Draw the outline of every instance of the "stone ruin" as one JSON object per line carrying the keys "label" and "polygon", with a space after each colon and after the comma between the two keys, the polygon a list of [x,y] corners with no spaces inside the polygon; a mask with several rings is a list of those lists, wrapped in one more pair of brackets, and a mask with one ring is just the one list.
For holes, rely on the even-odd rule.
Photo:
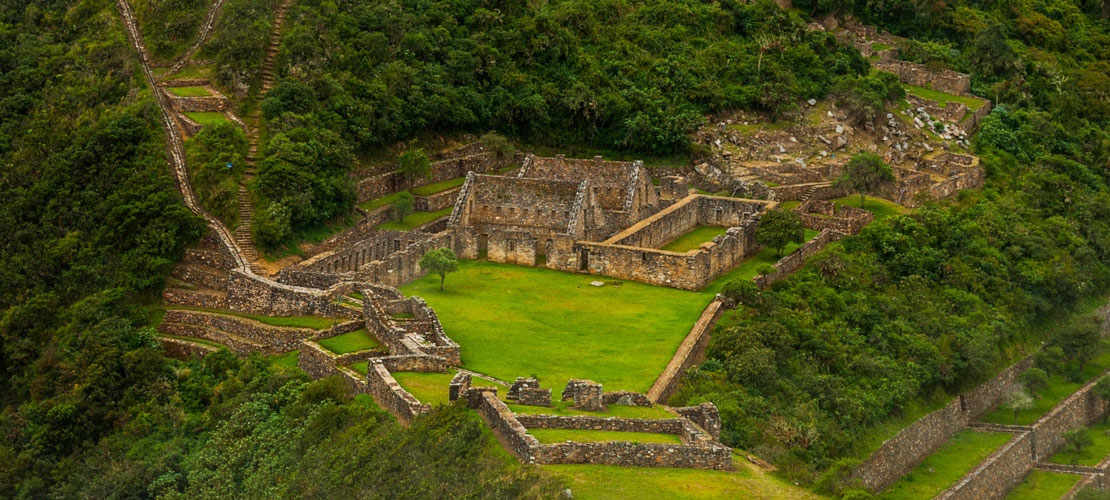
{"label": "stone ruin", "polygon": [[561,395],[561,400],[565,401],[570,400],[574,400],[574,408],[586,411],[605,411],[605,406],[602,394],[602,385],[593,381],[581,379],[570,379]]}
{"label": "stone ruin", "polygon": [[522,405],[551,407],[552,402],[551,397],[552,393],[551,389],[545,389],[540,387],[537,379],[533,378],[518,377],[510,388],[506,395],[506,399]]}

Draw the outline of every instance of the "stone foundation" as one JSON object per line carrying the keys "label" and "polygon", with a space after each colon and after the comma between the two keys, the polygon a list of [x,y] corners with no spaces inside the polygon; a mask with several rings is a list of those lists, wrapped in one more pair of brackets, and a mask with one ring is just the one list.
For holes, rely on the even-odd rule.
{"label": "stone foundation", "polygon": [[562,401],[574,400],[574,408],[589,411],[605,411],[602,394],[602,385],[589,380],[579,379],[569,379],[561,396]]}

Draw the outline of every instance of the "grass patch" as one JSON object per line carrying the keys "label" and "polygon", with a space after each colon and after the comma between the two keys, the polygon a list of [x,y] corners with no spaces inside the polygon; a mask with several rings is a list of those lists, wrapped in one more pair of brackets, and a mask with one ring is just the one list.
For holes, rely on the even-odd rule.
{"label": "grass patch", "polygon": [[160,333],[159,336],[175,339],[193,342],[199,344],[217,348],[218,349],[228,349],[226,345],[205,339],[191,337],[172,335]]}
{"label": "grass patch", "polygon": [[368,369],[368,361],[361,361],[357,362],[347,365],[347,367],[362,375],[367,375]]}
{"label": "grass patch", "polygon": [[396,192],[374,199],[363,202],[359,204],[360,208],[367,211],[371,211],[384,206],[391,205],[401,196],[402,192]]}
{"label": "grass patch", "polygon": [[785,201],[779,203],[779,205],[775,208],[782,210],[791,211],[801,205],[801,201],[796,200],[791,200]]}
{"label": "grass patch", "polygon": [[186,87],[167,87],[167,90],[173,95],[181,97],[199,97],[210,96],[211,94],[206,88],[198,86],[190,86]]}
{"label": "grass patch", "polygon": [[182,67],[179,71],[168,77],[166,79],[170,80],[177,79],[209,78],[214,67],[210,65],[190,65]]}
{"label": "grass patch", "polygon": [[928,457],[924,461],[896,483],[881,497],[885,499],[912,499],[931,498],[953,484],[992,453],[1012,438],[1010,434],[981,432],[965,430],[956,434],[950,441]]}
{"label": "grass patch", "polygon": [[1090,466],[1095,466],[1110,453],[1110,424],[1104,423],[1097,423],[1086,428],[1084,431],[1092,440],[1092,445],[1088,446],[1082,453],[1076,454],[1071,450],[1066,448],[1051,457],[1050,461],[1062,464],[1072,464]]}
{"label": "grass patch", "polygon": [[223,112],[185,112],[184,114],[190,119],[195,122],[202,125],[210,125],[226,123],[229,121]]}
{"label": "grass patch", "polygon": [[649,419],[672,419],[677,417],[660,406],[646,407],[639,407],[619,405],[608,405],[606,412],[597,412],[578,410],[572,407],[574,401],[555,401],[551,407],[528,406],[509,403],[507,405],[513,412],[523,414],[536,414],[566,416],[574,416],[578,415],[604,417],[638,418]]}
{"label": "grass patch", "polygon": [[380,224],[377,228],[383,230],[390,230],[405,231],[414,229],[422,225],[437,219],[450,215],[454,207],[449,207],[438,211],[432,212],[414,212],[406,215],[402,221],[391,221]]}
{"label": "grass patch", "polygon": [[450,370],[445,373],[397,372],[391,374],[403,388],[423,403],[433,404],[449,404],[449,385],[457,370]]}
{"label": "grass patch", "polygon": [[[1033,408],[1020,411],[1017,416],[1017,423],[1021,425],[1030,425],[1084,385],[1090,380],[1110,367],[1110,343],[1103,341],[1098,355],[1086,364],[1083,374],[1083,382],[1074,382],[1059,374],[1052,374],[1049,378],[1049,387],[1035,395]],[[1014,412],[1003,408],[998,408],[982,417],[982,421],[1004,424],[1015,424]]]}
{"label": "grass patch", "polygon": [[684,253],[689,251],[698,249],[702,244],[710,241],[716,237],[725,234],[728,228],[717,226],[699,226],[694,229],[680,236],[661,247],[661,250]]}
{"label": "grass patch", "polygon": [[527,432],[534,436],[542,443],[558,443],[567,441],[584,442],[601,442],[616,441],[644,443],[683,444],[677,435],[669,434],[634,432],[583,430],[559,429],[532,429]]}
{"label": "grass patch", "polygon": [[412,190],[414,195],[423,196],[427,196],[460,186],[465,182],[465,177],[460,177],[418,187]]}
{"label": "grass patch", "polygon": [[952,102],[964,104],[971,112],[976,111],[986,104],[985,100],[976,97],[955,95],[921,87],[906,84],[902,84],[907,93],[915,95],[921,98],[937,102],[946,105]]}
{"label": "grass patch", "polygon": [[[863,209],[872,212],[876,221],[895,215],[905,214],[911,211],[910,210],[890,201],[883,199],[869,196],[865,196],[865,200],[863,205]],[[831,200],[838,206],[849,206],[855,208],[860,208],[860,199],[858,194],[857,194]]]}
{"label": "grass patch", "polygon": [[173,309],[197,311],[207,312],[250,319],[273,326],[284,327],[307,328],[318,330],[326,329],[348,320],[344,318],[330,318],[297,316],[281,317],[274,317],[248,314],[222,310],[174,306]]}
{"label": "grass patch", "polygon": [[574,498],[579,500],[664,498],[680,500],[714,498],[820,498],[815,494],[785,481],[751,464],[734,453],[733,458],[734,471],[727,471],[642,467],[626,467],[607,465],[558,465],[542,466],[543,470],[565,480],[572,491]]}
{"label": "grass patch", "polygon": [[880,52],[892,49],[892,46],[880,43],[871,43],[871,50],[874,52]]}
{"label": "grass patch", "polygon": [[405,294],[423,297],[437,313],[448,335],[462,346],[462,362],[467,368],[505,380],[512,380],[519,376],[538,375],[542,386],[561,391],[569,378],[587,378],[604,384],[607,390],[629,390],[646,393],[713,295],[630,282],[610,281],[621,284],[595,287],[589,285],[597,276],[565,273],[547,269],[474,261],[461,261],[458,271],[447,276],[445,291],[439,291],[439,276],[426,276],[400,288]]}
{"label": "grass patch", "polygon": [[[760,267],[767,265],[772,265],[781,258],[773,249],[762,247],[752,256],[747,258],[740,264],[727,273],[721,276],[703,290],[703,293],[709,293],[716,294],[722,289],[724,285],[731,281],[740,279],[745,280],[750,280],[756,276]],[[782,256],[787,256],[801,245],[795,244],[790,244],[783,251]],[[805,229],[805,241],[809,240],[816,236],[819,232],[809,229]]]}
{"label": "grass patch", "polygon": [[299,370],[299,365],[298,363],[299,351],[295,350],[286,353],[270,356],[266,358],[271,364],[273,366],[286,370],[292,370],[296,369]]}
{"label": "grass patch", "polygon": [[382,347],[380,343],[370,335],[366,328],[362,328],[357,330],[347,333],[326,339],[321,339],[317,343],[336,354],[343,354],[360,351],[373,349]]}
{"label": "grass patch", "polygon": [[1079,475],[1056,473],[1039,470],[1033,470],[1022,483],[1006,496],[1006,500],[1038,500],[1052,498],[1056,499],[1061,498],[1083,477]]}

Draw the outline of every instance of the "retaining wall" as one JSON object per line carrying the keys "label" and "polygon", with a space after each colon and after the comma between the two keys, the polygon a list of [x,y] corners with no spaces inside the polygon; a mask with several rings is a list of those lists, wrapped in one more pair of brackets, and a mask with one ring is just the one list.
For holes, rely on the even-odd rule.
{"label": "retaining wall", "polygon": [[219,348],[195,342],[167,337],[159,337],[165,356],[173,359],[184,360],[198,358],[202,358],[212,352],[216,352]]}
{"label": "retaining wall", "polygon": [[685,338],[668,364],[649,390],[646,396],[652,401],[658,403],[665,403],[677,387],[682,375],[691,367],[701,362],[704,358],[705,350],[709,342],[713,326],[725,309],[723,300],[718,295],[703,311],[701,315]]}
{"label": "retaining wall", "polygon": [[840,232],[829,229],[824,229],[816,236],[802,245],[795,251],[779,260],[772,266],[774,271],[768,274],[756,276],[753,280],[761,289],[769,286],[801,268],[810,257],[817,253],[829,244],[845,236]]}
{"label": "retaining wall", "polygon": [[288,352],[299,348],[302,339],[313,337],[318,332],[312,329],[279,327],[244,318],[197,311],[177,310],[168,310],[159,329],[168,333],[189,336],[186,332],[195,332],[201,329],[214,330],[227,333],[248,340],[262,347],[263,352],[272,353]]}
{"label": "retaining wall", "polygon": [[397,382],[384,363],[382,358],[375,358],[368,361],[367,389],[379,405],[397,417],[404,425],[408,425],[418,415],[431,411],[431,405],[421,403]]}

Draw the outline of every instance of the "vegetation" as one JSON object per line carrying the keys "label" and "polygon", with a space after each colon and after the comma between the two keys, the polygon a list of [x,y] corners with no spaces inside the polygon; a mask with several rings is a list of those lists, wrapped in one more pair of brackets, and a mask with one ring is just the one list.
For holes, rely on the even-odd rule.
{"label": "vegetation", "polygon": [[425,224],[450,215],[453,209],[451,206],[438,211],[432,212],[413,212],[409,214],[401,221],[391,221],[380,224],[377,228],[383,230],[396,230],[401,231],[412,230]]}
{"label": "vegetation", "polygon": [[197,86],[190,86],[188,87],[168,87],[167,90],[173,95],[181,97],[199,97],[212,95],[206,88]]}
{"label": "vegetation", "polygon": [[138,0],[131,3],[143,33],[143,37],[149,51],[155,59],[172,62],[181,56],[189,45],[195,40],[198,29],[205,16],[209,2],[202,0]]}
{"label": "vegetation", "polygon": [[[444,291],[439,290],[440,277],[430,274],[400,288],[405,294],[420,296],[437,312],[447,334],[462,346],[463,367],[504,380],[535,374],[543,386],[561,390],[569,378],[587,378],[603,384],[607,390],[629,390],[646,392],[667,363],[712,296],[630,282],[613,281],[602,287],[589,286],[597,277],[571,274],[540,268],[524,267],[476,261],[460,261],[457,272],[452,275],[452,286]],[[634,350],[613,347],[619,345],[636,345]]]}
{"label": "vegetation", "polygon": [[[1048,382],[1046,388],[1039,392],[1032,401],[1032,406],[1020,409],[1015,420],[1012,408],[1007,409],[1001,408],[983,416],[982,420],[995,423],[1030,425],[1096,376],[1110,367],[1110,350],[1104,344],[1098,355],[1080,371],[1077,362],[1073,362],[1070,366],[1063,363],[1048,372]],[[1038,364],[1043,367],[1047,364],[1038,359]]]}
{"label": "vegetation", "polygon": [[186,143],[186,152],[189,168],[190,180],[199,202],[209,213],[222,221],[230,227],[236,227],[238,216],[238,190],[246,164],[248,141],[242,129],[230,122],[205,127]]}
{"label": "vegetation", "polygon": [[901,100],[905,97],[905,91],[895,75],[884,72],[878,72],[861,78],[844,78],[837,82],[833,90],[837,105],[845,107],[852,121],[858,125],[870,124],[875,125],[883,122],[886,117],[888,105]]}
{"label": "vegetation", "polygon": [[426,252],[421,258],[419,264],[422,269],[426,270],[428,274],[436,275],[440,277],[439,286],[439,290],[444,292],[444,282],[447,274],[457,271],[459,263],[458,259],[454,253],[450,248],[443,247]]}
{"label": "vegetation", "polygon": [[[1089,466],[1096,465],[1110,454],[1110,426],[1103,422],[1092,425],[1088,427],[1075,430],[1076,434],[1065,436],[1068,446],[1051,457],[1049,461],[1065,464],[1075,464]],[[1073,444],[1079,444],[1078,450]]]}
{"label": "vegetation", "polygon": [[872,153],[859,153],[851,158],[845,167],[845,171],[842,177],[835,182],[835,186],[844,187],[859,193],[860,208],[864,208],[865,195],[874,195],[883,184],[894,180],[893,171],[879,156]]}
{"label": "vegetation", "polygon": [[902,84],[906,93],[915,95],[919,97],[946,105],[949,103],[957,103],[965,105],[971,112],[977,111],[985,105],[987,101],[971,96],[965,96],[950,94],[931,89],[928,89],[907,84]]}
{"label": "vegetation", "polygon": [[724,235],[728,228],[716,226],[699,226],[695,228],[662,246],[661,250],[683,253],[700,248],[702,244],[711,241],[718,236]]}
{"label": "vegetation", "polygon": [[[894,215],[907,214],[911,211],[885,199],[870,196],[866,196],[862,208],[871,212],[874,216],[874,220],[878,221]],[[859,208],[858,199],[852,195],[832,200],[836,206],[841,206],[847,205]]]}
{"label": "vegetation", "polygon": [[587,442],[625,441],[629,442],[646,443],[683,444],[678,436],[673,434],[633,432],[585,430],[550,429],[531,429],[527,432],[534,436],[542,443],[556,443],[568,441]]}
{"label": "vegetation", "polygon": [[801,216],[795,212],[777,209],[763,213],[755,232],[756,241],[760,244],[776,250],[776,257],[782,256],[784,247],[792,243],[801,245],[805,240],[805,230],[803,226]]}
{"label": "vegetation", "polygon": [[405,216],[413,211],[414,201],[413,195],[407,191],[401,191],[392,204],[393,210],[397,217],[398,221],[403,223]]}
{"label": "vegetation", "polygon": [[223,112],[185,112],[184,114],[190,119],[198,124],[211,126],[212,125],[227,124],[231,123]]}
{"label": "vegetation", "polygon": [[551,407],[530,406],[508,403],[509,408],[516,413],[527,414],[546,414],[564,416],[584,415],[593,416],[654,419],[673,419],[675,415],[660,406],[643,407],[616,405],[608,405],[606,412],[596,412],[573,409],[573,401],[554,401]]}
{"label": "vegetation", "polygon": [[[457,370],[449,370],[445,373],[397,372],[391,373],[401,386],[421,402],[436,405],[449,403],[449,388],[450,382]],[[501,388],[502,393],[507,388]]]}
{"label": "vegetation", "polygon": [[1013,435],[1002,433],[990,433],[965,430],[959,432],[946,444],[932,454],[884,493],[883,498],[889,500],[931,498],[952,485],[996,450],[1011,439]]}
{"label": "vegetation", "polygon": [[418,187],[412,190],[414,194],[422,196],[427,196],[445,191],[462,185],[465,181],[465,177],[460,177]]}
{"label": "vegetation", "polygon": [[400,154],[398,158],[398,172],[408,181],[410,190],[412,190],[417,179],[428,178],[431,174],[429,158],[422,148],[411,147]]}

